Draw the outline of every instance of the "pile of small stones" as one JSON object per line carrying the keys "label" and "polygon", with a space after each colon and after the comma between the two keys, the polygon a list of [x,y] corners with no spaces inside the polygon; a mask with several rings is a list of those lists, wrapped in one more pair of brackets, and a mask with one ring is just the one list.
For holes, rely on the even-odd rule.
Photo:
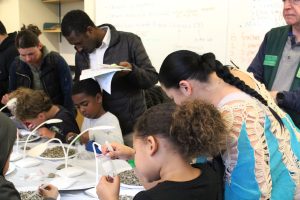
{"label": "pile of small stones", "polygon": [[31,195],[36,191],[23,191],[25,192],[20,192],[21,200],[29,200],[28,198],[30,197],[30,200],[39,200],[43,200],[43,197],[40,195],[38,193],[31,197],[30,196]]}
{"label": "pile of small stones", "polygon": [[141,186],[141,185],[138,179],[135,174],[133,169],[131,170],[127,170],[123,172],[119,173],[120,178],[120,182],[124,184],[130,185]]}
{"label": "pile of small stones", "polygon": [[[64,157],[64,153],[62,147],[60,146],[55,146],[57,147],[49,148],[43,152],[40,156],[42,157],[49,158],[60,158]],[[69,156],[71,156],[75,154],[76,153],[75,149],[69,149],[68,157]],[[66,149],[68,148],[64,147],[66,151],[68,150]]]}
{"label": "pile of small stones", "polygon": [[[19,141],[25,142],[27,139],[29,135],[24,135],[26,136],[21,136],[23,137],[19,136]],[[31,135],[29,139],[29,140],[33,140],[37,138],[39,136]]]}

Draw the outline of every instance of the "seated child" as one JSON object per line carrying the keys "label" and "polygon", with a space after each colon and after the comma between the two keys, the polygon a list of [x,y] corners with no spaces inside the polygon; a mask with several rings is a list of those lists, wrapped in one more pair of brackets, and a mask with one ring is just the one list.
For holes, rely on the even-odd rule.
{"label": "seated child", "polygon": [[60,139],[64,143],[70,143],[72,140],[80,131],[76,121],[72,113],[63,107],[59,105],[53,105],[49,97],[41,90],[34,90],[27,88],[20,88],[10,94],[10,98],[16,97],[17,101],[16,106],[12,113],[27,126],[31,130],[47,120],[55,118],[63,120],[61,123],[47,124],[37,130],[41,137],[49,138],[50,139],[54,137]]}
{"label": "seated child", "polygon": [[[7,170],[8,172],[10,155],[12,151],[15,140],[16,140],[17,130],[13,122],[6,116],[2,113],[0,113],[0,153],[1,151],[0,158],[0,168],[1,172],[0,177],[0,199],[3,200],[21,200],[20,194],[19,193],[11,182],[7,181],[5,177]],[[45,189],[39,189],[40,194],[46,199],[48,200],[52,200],[56,199],[58,195],[58,191],[56,187],[52,185],[48,185]]]}
{"label": "seated child", "polygon": [[[226,139],[227,133],[224,121],[216,108],[212,105],[196,101],[194,102],[188,102],[176,107],[173,103],[160,104],[149,109],[139,118],[134,128],[134,149],[120,144],[112,143],[113,152],[108,152],[107,147],[102,147],[103,153],[108,154],[112,158],[130,159],[134,157],[136,167],[135,171],[142,183],[151,183],[158,181],[160,182],[151,188],[145,187],[147,190],[138,193],[133,200],[195,200],[204,199],[211,200],[222,199],[222,182],[216,170],[208,164],[197,164],[191,165],[191,159],[199,155],[208,156],[214,156],[219,154],[226,146]],[[120,180],[118,176],[108,178],[103,176],[100,180],[96,188],[99,199],[104,200],[117,200],[119,195]]]}
{"label": "seated child", "polygon": [[111,113],[105,111],[102,105],[102,95],[100,87],[97,81],[93,79],[85,79],[74,84],[72,92],[72,99],[74,104],[78,110],[84,117],[81,129],[83,131],[89,128],[97,126],[111,126],[115,128],[108,130],[98,130],[90,131],[82,135],[80,139],[81,143],[85,144],[91,140],[95,141],[100,144],[104,144],[105,141],[123,143],[122,132],[117,117]]}

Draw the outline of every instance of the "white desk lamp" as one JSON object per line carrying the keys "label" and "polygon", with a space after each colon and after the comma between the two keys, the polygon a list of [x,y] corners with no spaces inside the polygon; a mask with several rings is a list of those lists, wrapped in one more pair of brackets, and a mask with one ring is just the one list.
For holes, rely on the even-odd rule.
{"label": "white desk lamp", "polygon": [[10,109],[15,107],[15,106],[17,102],[17,98],[13,98],[11,99],[7,102],[5,106],[3,106],[0,110],[0,112],[6,108],[7,107]]}
{"label": "white desk lamp", "polygon": [[26,140],[25,145],[24,143],[23,159],[19,161],[17,161],[16,165],[20,167],[25,168],[36,166],[42,163],[41,162],[39,159],[33,158],[26,158],[26,149],[28,141],[31,135],[33,135],[37,129],[41,127],[42,125],[46,124],[59,123],[63,121],[60,119],[50,119],[46,121],[37,126],[33,131],[31,131]]}
{"label": "white desk lamp", "polygon": [[51,119],[47,120],[40,124],[31,131],[31,132],[28,136],[24,145],[23,158],[27,157],[26,156],[26,150],[27,144],[31,135],[32,135],[41,127],[46,124],[60,123],[63,121],[60,119],[53,118],[55,119]]}
{"label": "white desk lamp", "polygon": [[60,144],[63,150],[64,156],[65,157],[67,156],[66,151],[63,144],[61,140],[57,138],[52,138],[47,141],[43,143],[39,144],[28,151],[27,154],[28,155],[32,157],[36,157],[41,155],[47,148],[49,143],[53,141],[58,141]]}
{"label": "white desk lamp", "polygon": [[[65,168],[60,170],[60,173],[64,175],[66,177],[73,177],[81,175],[83,172],[84,174],[84,170],[80,169],[82,168],[74,167],[68,167],[68,156],[65,159]],[[106,130],[114,128],[115,127],[107,126],[95,126],[97,127],[92,127],[87,129],[83,131],[79,134],[72,140],[68,146],[66,154],[69,155],[69,152],[70,148],[75,141],[82,135],[88,131],[93,130]]]}
{"label": "white desk lamp", "polygon": [[[98,177],[99,173],[98,169],[99,165],[98,167],[98,161],[97,157],[98,158],[95,146],[96,144],[100,149],[101,147],[101,145],[99,143],[95,142],[93,142],[92,145],[95,158],[96,175],[96,180],[95,182],[97,186],[98,181]],[[115,167],[112,161],[109,157],[106,156],[107,159],[106,162],[109,162],[109,167],[110,169],[108,175],[112,177],[116,175],[117,174],[116,171]],[[105,143],[107,146],[108,147],[109,151],[113,151],[113,150],[111,146],[108,142],[107,140]]]}
{"label": "white desk lamp", "polygon": [[16,150],[12,152],[10,157],[10,161],[15,161],[19,160],[24,156],[20,153],[19,152],[19,133],[17,133],[16,146]]}

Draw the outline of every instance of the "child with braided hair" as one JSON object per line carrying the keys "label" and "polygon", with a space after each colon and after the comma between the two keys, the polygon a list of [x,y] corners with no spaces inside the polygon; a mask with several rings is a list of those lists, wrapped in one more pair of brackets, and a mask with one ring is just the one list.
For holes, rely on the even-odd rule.
{"label": "child with braided hair", "polygon": [[159,80],[164,90],[170,98],[174,99],[175,103],[180,104],[184,101],[198,99],[211,103],[218,107],[228,124],[230,135],[227,139],[227,149],[222,153],[222,157],[225,167],[225,199],[231,200],[252,199],[250,200],[267,199],[300,199],[300,189],[299,185],[300,181],[300,153],[299,132],[288,117],[268,100],[261,95],[260,90],[255,90],[244,82],[238,76],[234,76],[229,69],[216,60],[214,54],[210,53],[199,55],[194,52],[186,50],[181,50],[172,53],[166,57],[160,69],[159,76]]}

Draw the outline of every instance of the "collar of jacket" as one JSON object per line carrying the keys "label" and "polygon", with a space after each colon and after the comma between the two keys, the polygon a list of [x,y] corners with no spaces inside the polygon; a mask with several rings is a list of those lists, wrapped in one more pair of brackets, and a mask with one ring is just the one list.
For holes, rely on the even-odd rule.
{"label": "collar of jacket", "polygon": [[9,33],[7,38],[4,39],[0,45],[0,51],[2,51],[9,47],[16,44],[14,44],[15,42],[15,38],[17,34],[17,32],[12,32],[14,33]]}

